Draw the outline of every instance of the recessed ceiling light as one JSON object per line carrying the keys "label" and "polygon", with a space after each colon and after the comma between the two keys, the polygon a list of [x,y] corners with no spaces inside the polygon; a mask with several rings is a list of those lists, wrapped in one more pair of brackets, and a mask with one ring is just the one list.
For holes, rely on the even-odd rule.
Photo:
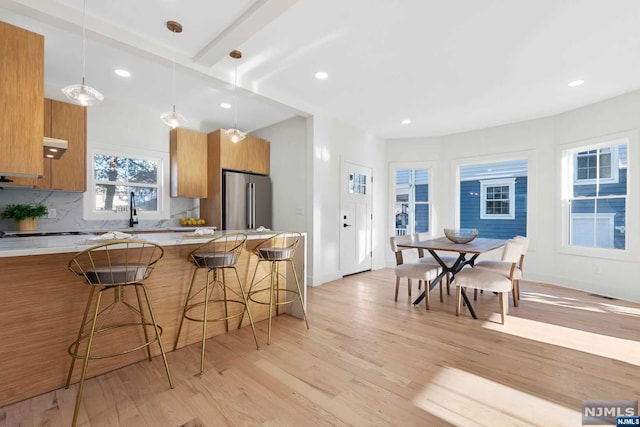
{"label": "recessed ceiling light", "polygon": [[568,83],[568,86],[571,87],[576,87],[582,85],[585,81],[582,79],[578,79],[573,81],[572,81]]}
{"label": "recessed ceiling light", "polygon": [[230,109],[232,107],[230,103],[229,103],[224,102],[220,104],[220,107],[224,109]]}
{"label": "recessed ceiling light", "polygon": [[323,71],[320,71],[315,73],[315,78],[319,80],[324,80],[328,78],[328,73]]}
{"label": "recessed ceiling light", "polygon": [[409,119],[404,119],[400,122],[404,125],[410,124],[411,122],[411,120]]}
{"label": "recessed ceiling light", "polygon": [[131,73],[129,71],[122,69],[115,69],[114,72],[117,75],[121,77],[127,78],[131,77]]}

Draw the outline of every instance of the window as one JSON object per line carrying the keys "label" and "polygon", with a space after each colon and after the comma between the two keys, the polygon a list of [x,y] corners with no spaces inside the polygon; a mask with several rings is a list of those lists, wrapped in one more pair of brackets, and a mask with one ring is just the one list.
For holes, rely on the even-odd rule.
{"label": "window", "polygon": [[618,157],[616,149],[611,147],[603,147],[579,152],[575,155],[574,164],[574,180],[576,184],[585,184],[583,185],[593,184],[597,179],[601,183],[613,183],[618,182],[618,174],[619,166],[617,163]]}
{"label": "window", "polygon": [[395,236],[406,235],[430,231],[430,212],[429,189],[430,174],[428,169],[395,169]]}
{"label": "window", "polygon": [[367,176],[362,174],[354,173],[349,173],[349,194],[356,194],[367,195],[367,183],[366,185]]}
{"label": "window", "polygon": [[563,176],[565,180],[565,199],[567,208],[565,212],[567,226],[565,230],[566,241],[569,246],[621,250],[627,249],[625,232],[627,204],[627,144],[618,140],[594,146],[578,147],[563,152]]}
{"label": "window", "polygon": [[480,219],[515,219],[515,178],[510,179],[490,180],[480,181],[481,189]]}
{"label": "window", "polygon": [[85,203],[85,219],[124,219],[129,217],[129,209],[132,195],[139,219],[161,219],[165,217],[163,206],[163,177],[162,170],[163,160],[162,156],[152,157],[142,155],[121,153],[103,150],[93,152],[91,158],[90,184]]}
{"label": "window", "polygon": [[488,238],[507,239],[518,235],[527,236],[528,196],[528,175],[529,163],[528,159],[513,159],[515,160],[496,161],[459,165],[459,190],[458,211],[460,228],[471,228],[478,229],[478,236]]}

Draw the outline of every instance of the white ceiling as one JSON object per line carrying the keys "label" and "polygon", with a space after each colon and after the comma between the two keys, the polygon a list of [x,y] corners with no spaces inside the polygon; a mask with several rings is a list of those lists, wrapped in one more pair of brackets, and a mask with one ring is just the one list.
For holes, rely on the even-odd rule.
{"label": "white ceiling", "polygon": [[[172,108],[172,57],[176,48],[176,109],[188,118],[190,126],[210,129],[233,126],[234,111],[219,108],[220,101],[236,103],[233,91],[234,63],[227,53],[237,47],[245,56],[238,63],[238,128],[251,131],[296,115],[328,114],[384,138],[420,137],[453,133],[555,114],[640,88],[640,0],[162,0],[86,0],[87,59],[86,82],[100,90],[107,98],[146,105],[160,113]],[[81,81],[82,0],[0,0],[0,19],[45,35],[45,76],[47,95],[61,99],[58,88]],[[169,19],[181,22],[184,32],[174,36],[164,25]],[[126,68],[134,74],[127,81],[113,75],[113,68]],[[329,73],[328,80],[318,81],[313,76],[319,69]],[[580,78],[587,83],[570,89],[567,82]],[[399,124],[404,117],[413,120],[409,125]]]}

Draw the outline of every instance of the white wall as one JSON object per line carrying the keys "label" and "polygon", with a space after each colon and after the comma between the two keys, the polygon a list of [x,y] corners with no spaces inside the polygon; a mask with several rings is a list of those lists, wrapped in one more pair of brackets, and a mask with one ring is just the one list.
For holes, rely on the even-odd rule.
{"label": "white wall", "polygon": [[296,117],[253,132],[252,135],[270,141],[270,175],[273,185],[273,230],[287,230],[303,232],[307,232],[307,166],[306,162],[307,152],[307,119],[300,117]]}
{"label": "white wall", "polygon": [[[387,141],[387,162],[414,161],[433,161],[438,163],[438,171],[433,183],[436,196],[434,212],[440,219],[437,227],[455,226],[455,204],[452,196],[456,184],[453,165],[462,159],[525,152],[530,154],[530,196],[535,202],[530,208],[528,232],[533,242],[525,263],[525,279],[551,283],[608,296],[640,302],[640,289],[635,280],[640,262],[608,259],[565,254],[558,251],[561,231],[559,222],[560,204],[559,189],[558,147],[566,144],[631,130],[636,132],[640,125],[640,90],[566,113],[546,118],[436,138]],[[631,241],[630,248],[638,247],[640,237],[637,233],[628,237]],[[637,157],[629,158],[630,170],[640,168]],[[630,194],[638,198],[636,182],[630,182]],[[638,200],[632,200],[630,204],[636,205]]]}
{"label": "white wall", "polygon": [[372,168],[374,180],[373,191],[373,269],[383,268],[387,236],[385,228],[386,182],[385,144],[383,140],[335,119],[320,114],[313,117],[312,155],[313,159],[312,181],[313,207],[313,227],[312,234],[313,272],[312,285],[318,285],[342,277],[340,269],[340,171],[342,162],[346,161]]}

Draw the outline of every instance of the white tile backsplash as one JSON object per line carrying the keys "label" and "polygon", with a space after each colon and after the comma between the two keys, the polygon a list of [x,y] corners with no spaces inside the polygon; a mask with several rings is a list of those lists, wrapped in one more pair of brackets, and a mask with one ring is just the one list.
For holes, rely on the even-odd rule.
{"label": "white tile backsplash", "polygon": [[[50,208],[56,209],[56,218],[38,218],[38,230],[43,231],[78,230],[100,230],[128,228],[128,217],[118,220],[110,220],[106,221],[92,220],[88,221],[83,219],[83,199],[84,193],[15,189],[6,188],[0,190],[0,212],[7,204],[22,203],[41,203]],[[199,217],[199,199],[183,198],[171,198],[169,202],[170,206],[170,220],[156,220],[146,221],[142,219],[136,227],[141,228],[159,228],[180,226],[178,218],[190,216],[195,218]],[[14,220],[0,220],[0,231],[12,231],[17,229]]]}

